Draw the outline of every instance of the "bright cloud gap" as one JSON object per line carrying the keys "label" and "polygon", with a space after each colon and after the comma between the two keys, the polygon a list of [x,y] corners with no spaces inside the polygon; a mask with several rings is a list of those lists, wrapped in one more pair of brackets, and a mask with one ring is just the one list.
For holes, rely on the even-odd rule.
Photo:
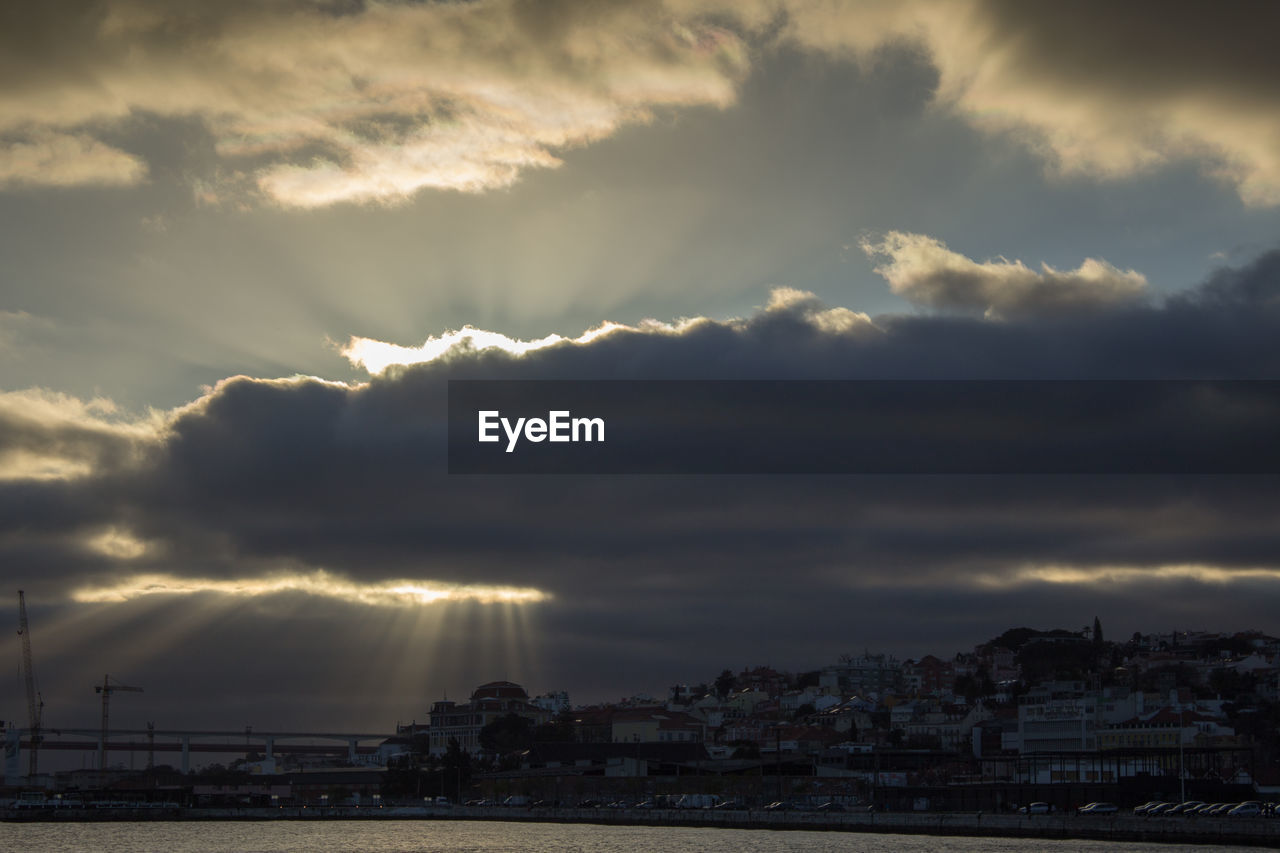
{"label": "bright cloud gap", "polygon": [[1280,570],[1263,567],[1245,567],[1231,568],[1198,564],[1177,564],[1153,566],[1081,566],[1039,564],[1020,567],[1010,574],[984,574],[977,577],[979,585],[991,588],[1005,588],[1009,586],[1042,583],[1056,585],[1125,585],[1188,581],[1206,584],[1225,584],[1244,581],[1280,581]]}
{"label": "bright cloud gap", "polygon": [[[702,324],[716,323],[730,330],[740,330],[750,326],[751,319],[736,318],[721,322],[704,317],[687,317],[668,323],[648,318],[634,326],[607,321],[573,338],[552,334],[533,340],[514,339],[501,333],[465,326],[461,329],[430,337],[419,347],[408,347],[353,335],[338,351],[353,365],[377,376],[393,366],[406,366],[441,361],[487,350],[498,350],[513,356],[522,356],[535,351],[557,346],[584,346],[613,333],[661,336],[679,336]],[[787,287],[771,289],[769,301],[761,310],[762,315],[784,313],[801,318],[817,331],[829,335],[880,333],[879,329],[867,314],[840,307],[828,308],[812,293]]]}
{"label": "bright cloud gap", "polygon": [[374,375],[380,374],[392,366],[403,366],[427,363],[447,358],[453,355],[495,349],[515,356],[561,344],[587,344],[599,337],[618,331],[656,331],[678,334],[694,321],[685,321],[670,325],[647,320],[639,329],[612,322],[607,322],[572,339],[554,333],[536,340],[522,340],[509,337],[501,333],[476,328],[468,325],[459,330],[446,332],[438,336],[431,336],[420,347],[407,347],[363,337],[352,336],[346,344],[340,347],[340,352],[354,366],[362,368]]}
{"label": "bright cloud gap", "polygon": [[276,575],[271,577],[232,579],[186,578],[165,574],[138,575],[109,586],[85,587],[72,592],[72,599],[81,603],[119,603],[153,595],[186,595],[207,594],[251,598],[287,593],[299,593],[378,607],[409,607],[444,603],[515,604],[537,603],[551,598],[549,594],[535,588],[451,584],[414,580],[396,580],[370,584],[357,583],[322,572],[307,574]]}

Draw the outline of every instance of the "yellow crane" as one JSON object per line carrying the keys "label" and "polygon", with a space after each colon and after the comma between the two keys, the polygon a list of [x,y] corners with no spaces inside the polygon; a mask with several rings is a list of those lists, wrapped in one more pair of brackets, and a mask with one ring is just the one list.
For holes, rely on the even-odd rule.
{"label": "yellow crane", "polygon": [[102,694],[102,712],[101,735],[99,746],[99,769],[105,771],[108,734],[109,708],[110,696],[116,692],[143,692],[143,688],[125,685],[117,680],[113,680],[110,675],[104,675],[103,685],[94,685],[95,692]]}
{"label": "yellow crane", "polygon": [[18,635],[22,638],[23,672],[28,709],[30,751],[29,756],[29,780],[34,784],[38,769],[38,753],[41,740],[41,721],[44,703],[36,684],[33,668],[29,626],[25,600],[24,591],[18,590],[19,610],[19,622]]}

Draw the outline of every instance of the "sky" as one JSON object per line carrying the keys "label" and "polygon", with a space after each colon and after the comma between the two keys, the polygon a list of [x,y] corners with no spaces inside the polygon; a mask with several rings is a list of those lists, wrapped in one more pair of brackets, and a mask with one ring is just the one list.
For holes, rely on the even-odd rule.
{"label": "sky", "polygon": [[[1017,626],[1078,629],[1099,616],[1109,637],[1175,629],[1280,631],[1280,485],[1274,476],[449,476],[444,453],[447,379],[1280,379],[1280,62],[1270,42],[1280,14],[1275,3],[753,0],[171,3],[153,0],[62,1],[0,8],[0,570],[12,595],[25,590],[46,726],[93,726],[103,674],[145,689],[113,703],[113,726],[381,730],[425,716],[431,702],[500,678],[588,702],[665,689],[754,664],[806,671],[861,651],[950,656]],[[18,637],[9,631],[3,717],[25,721]]]}

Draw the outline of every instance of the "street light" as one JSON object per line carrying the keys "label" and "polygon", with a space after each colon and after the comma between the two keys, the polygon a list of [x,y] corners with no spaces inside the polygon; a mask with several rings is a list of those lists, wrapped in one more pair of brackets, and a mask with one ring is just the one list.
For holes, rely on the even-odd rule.
{"label": "street light", "polygon": [[1179,751],[1180,779],[1181,802],[1186,802],[1185,779],[1184,746],[1184,735],[1183,731],[1185,726],[1185,706],[1180,703],[1179,709],[1180,721],[1178,736]]}

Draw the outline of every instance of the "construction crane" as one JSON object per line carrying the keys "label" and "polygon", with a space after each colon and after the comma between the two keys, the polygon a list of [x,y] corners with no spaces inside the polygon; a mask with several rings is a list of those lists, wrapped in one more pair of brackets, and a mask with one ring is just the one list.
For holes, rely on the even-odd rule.
{"label": "construction crane", "polygon": [[25,602],[24,591],[18,590],[19,622],[18,634],[22,639],[23,671],[28,709],[30,751],[28,777],[33,784],[37,776],[38,766],[38,752],[41,739],[41,721],[44,703],[36,685],[33,668],[29,625]]}
{"label": "construction crane", "polygon": [[114,680],[108,675],[104,675],[103,685],[95,685],[95,692],[102,694],[102,719],[101,738],[99,746],[99,770],[105,770],[108,733],[109,709],[110,696],[116,692],[143,692],[143,688],[125,685]]}

